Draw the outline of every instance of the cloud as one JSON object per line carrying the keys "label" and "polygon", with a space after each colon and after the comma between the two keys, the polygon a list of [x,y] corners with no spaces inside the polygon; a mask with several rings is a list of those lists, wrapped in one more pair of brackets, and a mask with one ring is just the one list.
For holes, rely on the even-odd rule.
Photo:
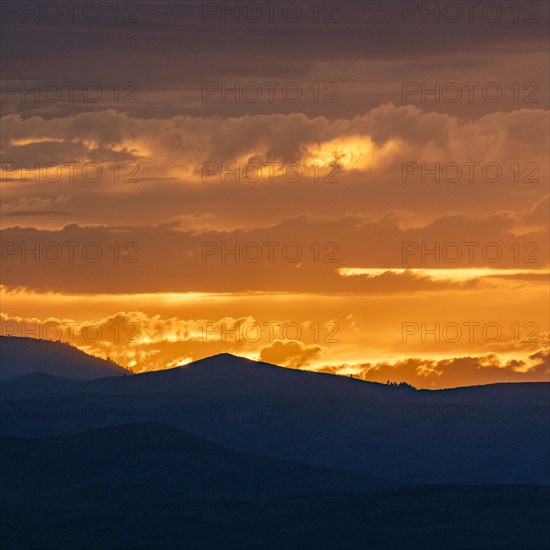
{"label": "cloud", "polygon": [[33,197],[28,199],[23,198],[10,202],[4,203],[0,208],[0,212],[2,216],[7,216],[42,215],[70,215],[69,213],[59,209],[69,203],[70,199],[70,195],[62,195],[55,198],[47,198]]}
{"label": "cloud", "polygon": [[[7,288],[26,287],[31,289],[69,293],[236,292],[254,291],[328,293],[375,293],[433,291],[475,287],[502,288],[523,280],[536,280],[544,277],[547,269],[548,243],[547,228],[533,225],[533,208],[525,212],[505,212],[481,217],[463,214],[447,214],[422,225],[407,226],[401,213],[388,214],[377,219],[367,216],[347,216],[335,219],[318,219],[304,215],[269,226],[228,231],[209,229],[210,216],[179,217],[170,223],[151,227],[89,226],[69,224],[59,231],[14,227],[1,231],[3,283]],[[7,205],[13,211],[24,207],[49,210],[60,203],[38,200]],[[352,273],[370,273],[372,277],[344,276]],[[57,200],[70,207],[69,197]],[[531,226],[528,232],[520,229]]]}
{"label": "cloud", "polygon": [[328,373],[346,375],[352,374],[356,377],[364,380],[376,382],[405,382],[419,388],[431,389],[479,384],[486,384],[504,382],[547,382],[550,375],[550,355],[547,347],[527,356],[511,359],[495,355],[453,357],[437,360],[410,358],[398,361],[326,366],[318,370]]}
{"label": "cloud", "polygon": [[[229,168],[240,162],[240,177],[248,182],[256,180],[256,172],[245,172],[243,167],[252,162],[263,168],[257,181],[266,183],[274,175],[280,181],[286,172],[281,168],[289,163],[301,163],[304,169],[318,160],[321,166],[339,161],[342,173],[352,170],[366,172],[378,169],[390,170],[401,176],[402,163],[459,163],[466,174],[468,168],[461,165],[467,162],[479,162],[476,178],[481,179],[482,168],[489,162],[507,164],[513,161],[539,162],[540,178],[545,176],[547,143],[539,136],[544,136],[547,123],[547,111],[522,109],[507,113],[494,113],[474,120],[462,119],[444,114],[424,112],[416,106],[398,106],[388,103],[353,118],[332,121],[324,117],[311,118],[302,114],[245,116],[228,118],[177,116],[166,119],[141,119],[113,110],[79,114],[63,118],[44,118],[36,116],[25,119],[19,115],[9,115],[2,118],[4,139],[2,146],[6,163],[25,164],[27,168],[37,163],[105,163],[138,161],[142,170],[141,177],[172,177],[183,183],[197,183],[220,180],[222,163]],[[217,167],[218,173],[206,172],[205,163],[210,163],[210,171]],[[271,171],[265,163],[277,163]]]}
{"label": "cloud", "polygon": [[322,348],[314,345],[307,346],[300,342],[289,342],[275,341],[267,347],[261,349],[259,360],[296,369],[308,366],[311,361],[318,358],[321,354]]}
{"label": "cloud", "polygon": [[[362,81],[359,93],[354,89],[337,107],[344,109],[351,104],[355,110],[381,88],[386,91],[389,83],[432,73],[450,73],[452,81],[466,73],[464,80],[475,80],[481,71],[483,75],[502,74],[508,69],[515,80],[536,55],[545,52],[547,7],[543,4],[538,5],[537,23],[514,24],[514,13],[505,2],[500,2],[502,21],[489,22],[482,15],[482,4],[477,5],[474,22],[469,21],[469,8],[463,7],[460,22],[449,22],[441,17],[437,23],[433,16],[423,19],[420,8],[403,23],[403,9],[407,2],[362,2],[339,0],[333,24],[324,22],[332,3],[316,22],[314,11],[300,1],[303,13],[299,21],[291,23],[281,16],[285,3],[277,4],[275,20],[269,21],[267,6],[260,2],[264,16],[256,22],[225,23],[220,2],[217,12],[203,22],[203,11],[210,3],[190,1],[174,4],[168,14],[158,2],[140,2],[139,21],[131,25],[115,24],[106,17],[93,25],[67,24],[66,20],[57,24],[17,25],[17,15],[9,17],[4,25],[5,45],[3,56],[4,78],[28,80],[28,74],[37,79],[67,81],[67,75],[81,84],[94,81],[103,83],[105,92],[101,105],[115,103],[107,89],[116,82],[139,80],[140,88],[149,92],[138,104],[118,104],[118,108],[143,109],[148,117],[157,112],[176,112],[200,102],[201,82],[226,80],[293,81],[312,74],[312,82],[329,78],[341,83]],[[79,108],[94,109],[93,104],[79,101],[62,106],[48,102],[39,109],[68,113]],[[29,101],[19,109],[36,111],[37,105]],[[373,79],[376,85],[370,94],[361,94]],[[96,59],[110,57],[108,70]],[[247,3],[240,3],[242,10],[248,9]],[[319,112],[319,105],[313,105],[312,110]],[[227,113],[228,105],[219,105]],[[449,5],[441,3],[443,12]],[[423,40],[415,40],[420,32]]]}

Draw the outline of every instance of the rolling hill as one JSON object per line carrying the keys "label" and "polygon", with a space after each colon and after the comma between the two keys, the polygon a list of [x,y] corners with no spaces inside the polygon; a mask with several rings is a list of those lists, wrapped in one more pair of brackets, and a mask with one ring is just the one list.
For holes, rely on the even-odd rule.
{"label": "rolling hill", "polygon": [[1,363],[0,368],[0,380],[6,380],[34,373],[40,372],[55,376],[83,380],[128,374],[128,371],[115,363],[91,356],[66,343],[22,337],[0,336]]}
{"label": "rolling hill", "polygon": [[[0,382],[0,485],[0,526],[6,547],[33,550],[84,548],[222,549],[354,550],[396,548],[448,548],[546,548],[550,540],[546,518],[550,509],[549,434],[550,383],[498,384],[433,391],[386,385],[330,375],[289,369],[226,354],[214,356],[178,368],[129,376],[114,376],[111,363],[107,377],[97,377],[98,370],[88,368],[94,358],[57,344],[10,339],[12,366],[27,353],[26,374]],[[55,369],[44,373],[35,351],[44,350],[51,365],[52,350],[60,353]],[[59,363],[71,374],[71,378],[60,376]],[[87,373],[88,379],[77,379],[74,373]]]}
{"label": "rolling hill", "polygon": [[84,381],[70,381],[35,375],[7,381],[0,385],[3,436],[43,437],[74,434],[81,431],[133,422],[154,422],[169,425],[232,450],[283,460],[352,471],[360,475],[385,479],[400,483],[451,483],[464,484],[499,483],[550,484],[549,456],[550,383],[499,384],[432,391],[390,386],[330,375],[289,369],[223,354],[174,369],[124,377],[114,377]]}

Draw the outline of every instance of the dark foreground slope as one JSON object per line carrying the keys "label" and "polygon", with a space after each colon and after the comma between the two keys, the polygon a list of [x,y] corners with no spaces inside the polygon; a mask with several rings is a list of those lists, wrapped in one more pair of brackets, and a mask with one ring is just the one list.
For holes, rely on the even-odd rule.
{"label": "dark foreground slope", "polygon": [[166,425],[151,423],[139,424],[134,423],[83,432],[68,436],[58,436],[42,439],[0,438],[1,475],[7,487],[41,487],[45,493],[68,489],[84,492],[101,488],[107,496],[121,489],[125,495],[124,505],[137,495],[165,498],[175,497],[189,499],[270,499],[274,497],[325,492],[358,492],[391,488],[397,485],[344,471],[256,456],[225,448]]}
{"label": "dark foreground slope", "polygon": [[550,509],[548,488],[516,485],[396,487],[346,472],[253,456],[223,448],[167,426],[155,424],[133,424],[44,439],[1,439],[2,480],[1,527],[3,544],[9,549],[182,549],[306,549],[451,548],[546,548],[550,541],[546,520]]}
{"label": "dark foreground slope", "polygon": [[1,519],[3,541],[10,550],[138,549],[143,550],[377,550],[399,549],[416,550],[463,550],[467,549],[516,550],[546,550],[550,543],[547,520],[550,509],[548,498],[539,488],[481,487],[475,490],[469,487],[435,487],[413,490],[406,497],[399,493],[378,493],[362,495],[340,495],[312,498],[284,498],[267,502],[217,501],[161,501],[146,499],[125,505],[115,504],[106,499],[80,507],[72,506],[61,512],[47,507],[34,511],[8,510]]}

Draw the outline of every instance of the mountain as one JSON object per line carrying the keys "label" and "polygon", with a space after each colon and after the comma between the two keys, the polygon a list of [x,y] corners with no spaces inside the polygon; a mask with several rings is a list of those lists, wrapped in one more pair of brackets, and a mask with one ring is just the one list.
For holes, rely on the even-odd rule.
{"label": "mountain", "polygon": [[277,497],[295,495],[312,495],[349,492],[358,492],[396,488],[394,484],[344,471],[256,456],[225,448],[166,425],[153,423],[132,423],[91,430],[68,436],[56,436],[42,439],[0,438],[0,457],[3,467],[2,475],[14,485],[41,485],[52,489],[66,487],[86,489],[101,487],[108,495],[125,488],[125,494],[138,493],[165,497],[170,494],[179,499],[214,500],[267,500]]}
{"label": "mountain", "polygon": [[0,336],[0,347],[2,360],[0,367],[0,380],[6,380],[34,373],[40,372],[59,377],[84,380],[129,374],[127,370],[112,362],[91,356],[66,343],[22,337]]}
{"label": "mountain", "polygon": [[75,434],[81,431],[133,422],[166,424],[230,449],[250,454],[330,468],[349,470],[358,474],[408,484],[503,484],[550,484],[549,460],[550,456],[550,383],[495,384],[433,391],[391,386],[331,375],[289,369],[223,354],[170,370],[84,381],[70,381],[51,378],[44,384],[31,377],[6,381],[0,385],[2,432],[4,436],[39,437]]}
{"label": "mountain", "polygon": [[[550,543],[550,532],[546,521],[550,508],[549,438],[550,383],[498,384],[433,391],[391,386],[325,374],[295,370],[224,354],[165,371],[82,380],[35,372],[0,382],[0,529],[5,547],[28,550],[117,548],[306,550],[412,548],[546,548]],[[80,371],[81,365],[75,360],[72,371]]]}

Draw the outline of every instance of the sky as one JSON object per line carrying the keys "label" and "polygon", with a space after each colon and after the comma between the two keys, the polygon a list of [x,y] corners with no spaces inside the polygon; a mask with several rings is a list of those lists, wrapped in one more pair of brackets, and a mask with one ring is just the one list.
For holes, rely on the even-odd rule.
{"label": "sky", "polygon": [[435,388],[514,381],[548,381],[549,317],[548,275],[549,41],[547,2],[352,2],[160,2],[6,2],[2,4],[1,85],[1,334],[67,340],[86,352],[111,359],[138,372],[176,367],[216,353],[227,352],[284,366]]}

